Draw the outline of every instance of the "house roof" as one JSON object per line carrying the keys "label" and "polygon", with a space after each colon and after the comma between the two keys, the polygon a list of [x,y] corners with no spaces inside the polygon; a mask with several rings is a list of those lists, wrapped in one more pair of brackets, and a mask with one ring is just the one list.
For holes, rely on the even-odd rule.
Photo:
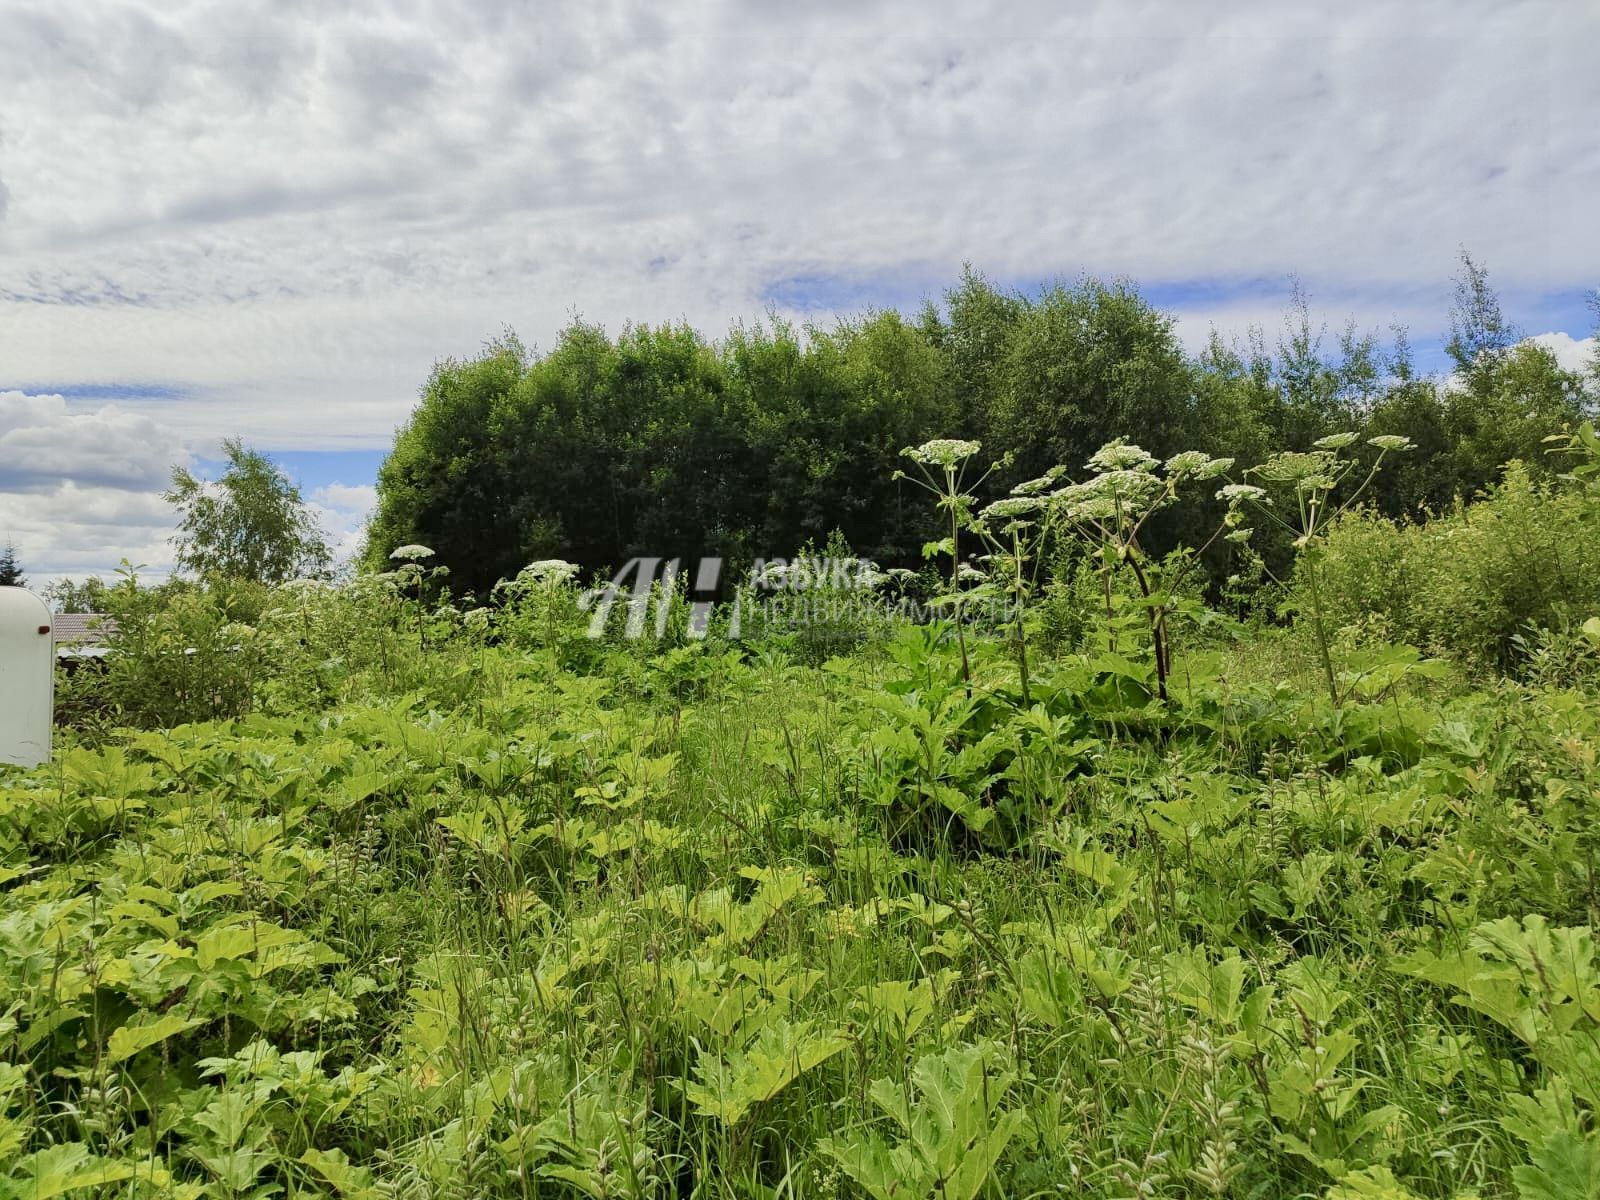
{"label": "house roof", "polygon": [[116,621],[101,614],[89,613],[55,613],[52,617],[52,630],[55,644],[94,645],[102,644],[116,629]]}

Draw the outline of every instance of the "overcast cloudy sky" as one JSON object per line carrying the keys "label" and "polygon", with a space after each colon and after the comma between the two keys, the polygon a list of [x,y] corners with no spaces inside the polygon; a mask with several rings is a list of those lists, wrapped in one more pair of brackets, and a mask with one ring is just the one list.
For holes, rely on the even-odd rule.
{"label": "overcast cloudy sky", "polygon": [[1423,352],[1438,342],[1459,246],[1488,264],[1511,318],[1575,358],[1592,329],[1584,301],[1600,281],[1600,6],[1586,0],[1533,3],[1142,3],[1126,0],[990,5],[687,2],[622,4],[222,2],[24,4],[0,0],[0,529],[35,577],[110,570],[122,556],[163,568],[168,519],[158,495],[174,462],[200,463],[233,433],[275,454],[315,498],[334,532],[353,540],[380,456],[435,358],[469,353],[507,325],[544,346],[574,312],[608,325],[685,316],[712,334],[770,307],[812,315],[935,298],[967,260],[1002,283],[1025,287],[1086,271],[1132,276],[1179,319],[1185,339],[1280,319],[1293,271],[1329,322],[1407,323]]}

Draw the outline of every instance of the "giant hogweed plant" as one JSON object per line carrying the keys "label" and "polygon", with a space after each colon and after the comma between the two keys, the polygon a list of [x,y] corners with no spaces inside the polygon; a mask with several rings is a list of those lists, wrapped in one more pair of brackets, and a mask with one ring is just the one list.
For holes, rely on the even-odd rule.
{"label": "giant hogweed plant", "polygon": [[945,553],[950,559],[949,591],[938,599],[950,608],[959,646],[963,682],[971,687],[971,664],[965,635],[963,582],[964,566],[961,556],[961,536],[963,529],[973,529],[975,497],[973,493],[1002,463],[995,463],[974,480],[970,478],[969,462],[981,449],[980,442],[957,439],[933,439],[918,446],[905,448],[902,453],[913,465],[915,474],[897,470],[893,478],[910,480],[934,495],[938,507],[948,518],[948,536],[924,545],[924,556],[931,559]]}
{"label": "giant hogweed plant", "polygon": [[1322,586],[1322,555],[1328,531],[1340,515],[1354,509],[1376,477],[1387,455],[1413,450],[1411,441],[1395,434],[1368,438],[1367,444],[1378,451],[1357,486],[1347,491],[1342,489],[1360,469],[1359,461],[1343,453],[1359,441],[1358,434],[1347,432],[1320,438],[1309,451],[1283,451],[1245,472],[1261,484],[1231,483],[1220,491],[1234,509],[1245,505],[1289,534],[1295,551],[1295,570],[1306,582],[1312,630],[1330,699],[1336,709],[1347,696],[1333,661]]}
{"label": "giant hogweed plant", "polygon": [[1067,470],[1058,466],[1036,479],[1017,485],[1009,495],[977,511],[964,479],[965,462],[978,452],[978,443],[943,439],[903,452],[923,468],[922,485],[935,494],[951,525],[948,537],[927,547],[931,553],[950,553],[964,678],[971,677],[960,617],[960,538],[964,529],[987,547],[998,577],[985,586],[1009,596],[1011,634],[1025,707],[1032,702],[1025,631],[1027,602],[1035,586],[1043,548],[1051,538],[1065,537],[1082,545],[1094,556],[1111,620],[1116,577],[1125,571],[1132,576],[1150,638],[1159,699],[1167,701],[1171,668],[1170,626],[1182,577],[1217,539],[1239,524],[1234,504],[1196,554],[1176,561],[1170,570],[1144,547],[1140,537],[1155,514],[1177,502],[1187,486],[1223,476],[1233,465],[1232,459],[1215,459],[1197,451],[1185,451],[1162,463],[1137,445],[1118,439],[1101,448],[1087,463],[1088,479],[1059,486]]}
{"label": "giant hogweed plant", "polygon": [[[1154,662],[1158,698],[1164,703],[1169,700],[1168,684],[1172,671],[1171,626],[1183,577],[1209,548],[1237,522],[1232,506],[1195,554],[1168,561],[1153,556],[1140,540],[1153,516],[1177,503],[1189,486],[1220,477],[1233,466],[1233,459],[1213,458],[1198,451],[1183,451],[1162,463],[1140,447],[1120,438],[1102,447],[1088,462],[1089,478],[1045,493],[1046,530],[1054,529],[1085,547],[1098,565],[1109,622],[1112,618],[1115,578],[1124,571],[1134,580]],[[1020,485],[1021,494],[1039,490],[1044,479]]]}

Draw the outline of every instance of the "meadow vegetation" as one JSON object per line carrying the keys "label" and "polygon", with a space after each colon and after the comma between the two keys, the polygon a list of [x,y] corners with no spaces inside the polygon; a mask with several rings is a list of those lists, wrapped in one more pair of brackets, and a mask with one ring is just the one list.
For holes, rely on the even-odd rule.
{"label": "meadow vegetation", "polygon": [[[921,564],[839,574],[850,536],[814,531],[810,559],[740,582],[697,629],[681,580],[649,595],[648,637],[626,638],[622,607],[594,638],[585,564],[547,558],[463,583],[456,551],[407,535],[350,579],[140,581],[132,570],[94,595],[119,622],[111,657],[62,681],[63,743],[51,765],[0,777],[0,1197],[844,1197],[944,1200],[1008,1197],[1578,1198],[1600,1196],[1600,881],[1595,877],[1600,760],[1600,439],[1577,425],[1476,496],[1417,521],[1383,505],[1438,464],[1407,434],[1363,424],[1360,436],[1318,427],[1253,452],[1109,436],[1085,453],[1027,461],[1038,445],[946,437],[899,445],[882,472]],[[822,620],[762,619],[762,601],[789,588],[849,601]],[[421,461],[401,445],[390,481]]]}

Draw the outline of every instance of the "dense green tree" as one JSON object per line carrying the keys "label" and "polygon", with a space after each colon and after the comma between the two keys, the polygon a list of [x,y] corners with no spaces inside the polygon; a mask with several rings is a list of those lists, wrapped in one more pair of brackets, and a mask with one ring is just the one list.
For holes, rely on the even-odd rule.
{"label": "dense green tree", "polygon": [[1582,377],[1561,367],[1549,348],[1525,340],[1495,356],[1493,370],[1478,370],[1448,392],[1451,450],[1460,487],[1469,494],[1496,482],[1507,461],[1522,460],[1536,473],[1544,469],[1544,438],[1577,420],[1583,413],[1585,400]]}
{"label": "dense green tree", "polygon": [[1407,437],[1417,450],[1409,454],[1392,456],[1372,483],[1371,501],[1379,510],[1390,516],[1414,515],[1444,510],[1462,488],[1458,461],[1455,456],[1450,414],[1442,391],[1434,380],[1410,376],[1408,371],[1393,382],[1369,409],[1362,431],[1366,437],[1393,435]]}
{"label": "dense green tree", "polygon": [[[421,542],[434,548],[459,573],[457,581],[468,587],[491,583],[516,565],[525,541],[524,493],[541,482],[532,476],[514,489],[494,436],[504,416],[497,416],[497,403],[521,381],[528,355],[517,340],[507,337],[490,344],[478,358],[469,361],[445,360],[436,365],[422,393],[422,398],[378,473],[380,503],[368,533],[367,562],[373,569],[387,568],[391,551],[404,544]],[[546,531],[549,545],[559,544],[563,532],[557,527]]]}
{"label": "dense green tree", "polygon": [[1281,399],[1273,377],[1273,364],[1260,331],[1250,330],[1243,345],[1228,342],[1214,329],[1204,349],[1197,355],[1192,375],[1195,448],[1235,458],[1244,466],[1263,460],[1274,448],[1282,444],[1279,413]]}
{"label": "dense green tree", "polygon": [[789,554],[809,540],[821,545],[836,528],[859,553],[899,560],[913,557],[926,537],[925,512],[893,480],[902,448],[931,436],[929,431],[952,428],[956,417],[946,361],[925,334],[891,311],[841,323],[834,331],[809,330],[803,342],[795,330],[777,322],[769,329],[742,331],[730,341],[727,353],[730,379],[756,420],[751,446],[763,476],[757,554]]}
{"label": "dense green tree", "polygon": [[1441,398],[1446,411],[1448,453],[1456,492],[1470,496],[1496,482],[1506,462],[1520,459],[1536,474],[1544,469],[1543,438],[1580,417],[1586,404],[1582,377],[1562,368],[1549,348],[1522,339],[1519,330],[1504,317],[1498,295],[1489,282],[1488,271],[1464,250],[1455,284],[1447,351],[1456,369]]}
{"label": "dense green tree", "polygon": [[215,484],[200,480],[185,469],[175,467],[166,500],[178,511],[178,529],[173,539],[178,569],[202,576],[274,584],[327,570],[332,557],[321,531],[294,484],[270,459],[234,438],[222,443],[227,467]]}
{"label": "dense green tree", "polygon": [[1002,355],[990,379],[990,414],[985,423],[994,446],[1016,452],[1018,474],[1026,478],[1060,462],[1076,472],[1101,444],[1124,435],[1162,456],[1183,448],[1193,433],[1190,374],[1184,352],[1174,333],[1172,320],[1149,305],[1130,284],[1086,280],[1074,286],[1055,286],[1025,305],[1009,332]]}
{"label": "dense green tree", "polygon": [[959,285],[944,295],[947,317],[942,319],[930,303],[921,321],[929,341],[946,357],[949,367],[960,430],[992,443],[998,435],[991,422],[993,402],[1000,386],[1000,374],[1013,331],[1029,307],[1022,297],[1001,292],[967,265]]}

